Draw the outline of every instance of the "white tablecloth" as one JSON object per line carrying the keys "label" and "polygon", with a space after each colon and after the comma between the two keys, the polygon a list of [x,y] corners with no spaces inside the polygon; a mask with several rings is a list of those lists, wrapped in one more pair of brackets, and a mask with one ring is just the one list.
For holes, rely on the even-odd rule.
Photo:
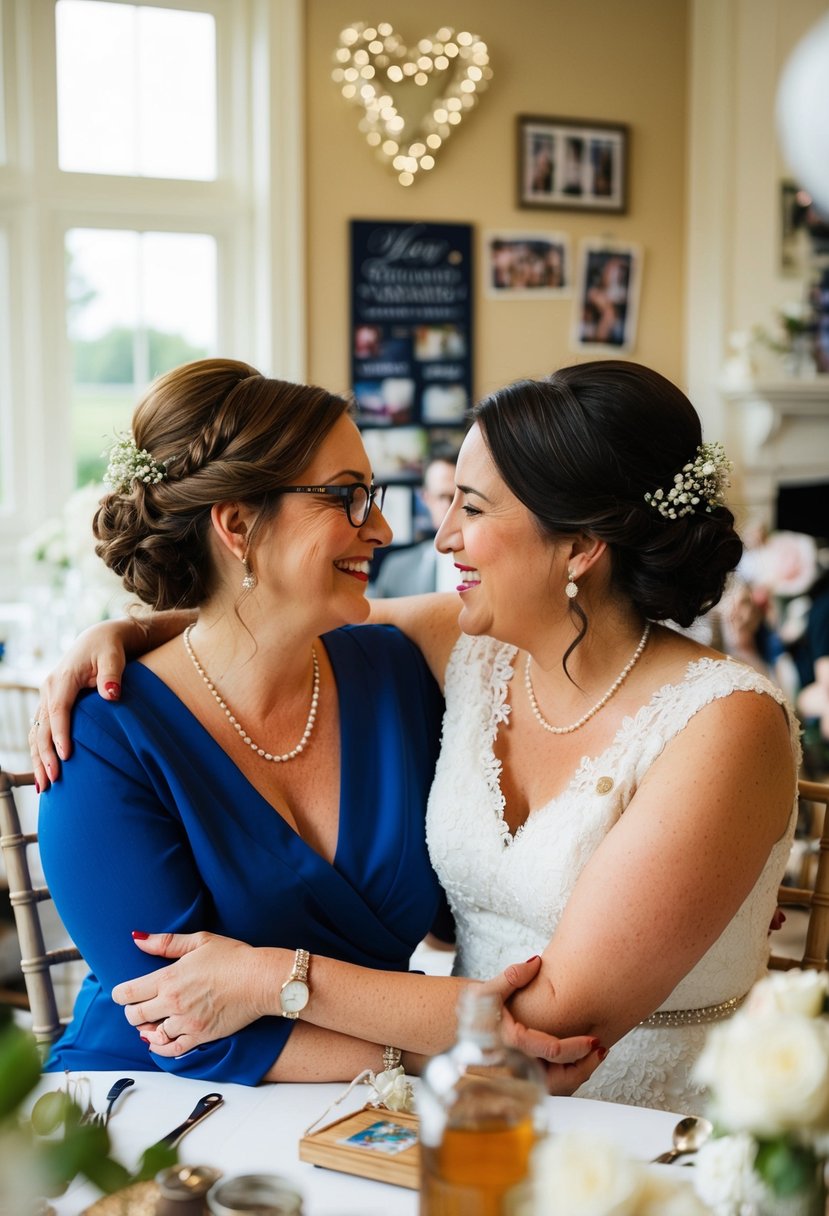
{"label": "white tablecloth", "polygon": [[[304,1216],[417,1216],[418,1196],[413,1191],[323,1169],[298,1161],[298,1142],[304,1131],[346,1087],[339,1084],[280,1084],[253,1088],[191,1080],[155,1073],[134,1073],[136,1084],[119,1099],[109,1126],[114,1155],[129,1168],[134,1168],[143,1150],[183,1120],[201,1096],[214,1090],[222,1093],[226,1102],[182,1140],[178,1156],[183,1163],[217,1165],[226,1175],[251,1172],[273,1172],[290,1179],[304,1197]],[[583,1130],[619,1143],[634,1159],[647,1160],[670,1147],[671,1133],[679,1115],[576,1098],[548,1098],[550,1131]],[[53,1202],[59,1216],[75,1216],[100,1195],[90,1184],[76,1182],[61,1199]],[[92,1101],[100,1110],[106,1092],[119,1073],[92,1073]],[[367,1091],[361,1086],[323,1122],[362,1106],[367,1099]],[[39,1091],[57,1088],[64,1078],[54,1073],[44,1078]]]}

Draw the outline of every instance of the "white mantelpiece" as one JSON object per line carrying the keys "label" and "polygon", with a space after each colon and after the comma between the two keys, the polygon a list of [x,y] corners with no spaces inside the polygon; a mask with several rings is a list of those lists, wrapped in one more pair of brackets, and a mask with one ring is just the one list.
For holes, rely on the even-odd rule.
{"label": "white mantelpiece", "polygon": [[725,404],[728,445],[739,474],[742,491],[739,495],[747,516],[773,526],[778,487],[783,484],[829,481],[829,375],[819,375],[811,378],[758,382],[739,387],[723,386],[721,392]]}

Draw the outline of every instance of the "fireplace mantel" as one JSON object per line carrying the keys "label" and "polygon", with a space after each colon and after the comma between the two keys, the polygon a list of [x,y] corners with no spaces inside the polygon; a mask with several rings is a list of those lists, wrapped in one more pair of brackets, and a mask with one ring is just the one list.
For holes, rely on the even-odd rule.
{"label": "fireplace mantel", "polygon": [[743,501],[747,514],[773,526],[778,487],[783,484],[829,481],[829,375],[818,375],[811,378],[756,382],[738,386],[722,385],[721,391],[726,407],[728,443],[741,474]]}

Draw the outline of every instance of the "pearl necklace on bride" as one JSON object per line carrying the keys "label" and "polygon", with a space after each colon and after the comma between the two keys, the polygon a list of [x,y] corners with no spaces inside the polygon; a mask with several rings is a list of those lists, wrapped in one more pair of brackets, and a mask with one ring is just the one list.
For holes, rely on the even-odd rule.
{"label": "pearl necklace on bride", "polygon": [[190,636],[193,625],[189,625],[185,631],[183,637],[185,647],[194,666],[213,697],[224,712],[229,722],[247,745],[259,756],[269,762],[280,763],[292,760],[304,750],[312,733],[316,719],[320,687],[320,670],[316,650],[312,646],[313,676],[313,685],[310,709],[304,732],[300,741],[291,751],[280,755],[272,754],[253,741],[245,729],[233,714],[198,660],[191,645]]}
{"label": "pearl necklace on bride", "polygon": [[569,734],[580,728],[602,709],[626,679],[642,655],[650,635],[651,625],[649,621],[645,626],[643,634],[633,655],[614,682],[597,703],[577,721],[569,726],[559,727],[551,725],[542,715],[534,694],[530,673],[531,657],[528,652],[525,669],[525,685],[532,712],[539,724],[550,733],[559,734]]}

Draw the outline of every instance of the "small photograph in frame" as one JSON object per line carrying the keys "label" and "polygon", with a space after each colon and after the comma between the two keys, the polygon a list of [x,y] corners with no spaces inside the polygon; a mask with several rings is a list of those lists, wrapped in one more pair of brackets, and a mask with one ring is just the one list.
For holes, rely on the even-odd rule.
{"label": "small photograph in frame", "polygon": [[358,425],[369,423],[380,425],[399,425],[412,423],[415,392],[415,382],[409,377],[387,377],[380,380],[357,380],[352,388],[358,409],[357,414]]}
{"label": "small photograph in frame", "polygon": [[528,208],[597,211],[624,213],[627,209],[627,190],[629,130],[626,125],[595,120],[531,116],[518,116],[517,156],[518,206]]}
{"label": "small photograph in frame", "polygon": [[580,244],[572,342],[574,349],[599,353],[630,352],[635,346],[642,259],[641,246],[604,241],[596,239],[584,241]]}
{"label": "small photograph in frame", "polygon": [[570,241],[568,234],[559,232],[541,233],[491,232],[485,234],[483,245],[485,258],[484,279],[487,295],[496,298],[533,298],[556,297],[569,294],[572,284]]}
{"label": "small photograph in frame", "polygon": [[789,277],[800,277],[806,272],[811,261],[817,259],[823,262],[829,253],[829,214],[819,209],[809,193],[792,180],[783,180],[780,184],[780,274]]}

